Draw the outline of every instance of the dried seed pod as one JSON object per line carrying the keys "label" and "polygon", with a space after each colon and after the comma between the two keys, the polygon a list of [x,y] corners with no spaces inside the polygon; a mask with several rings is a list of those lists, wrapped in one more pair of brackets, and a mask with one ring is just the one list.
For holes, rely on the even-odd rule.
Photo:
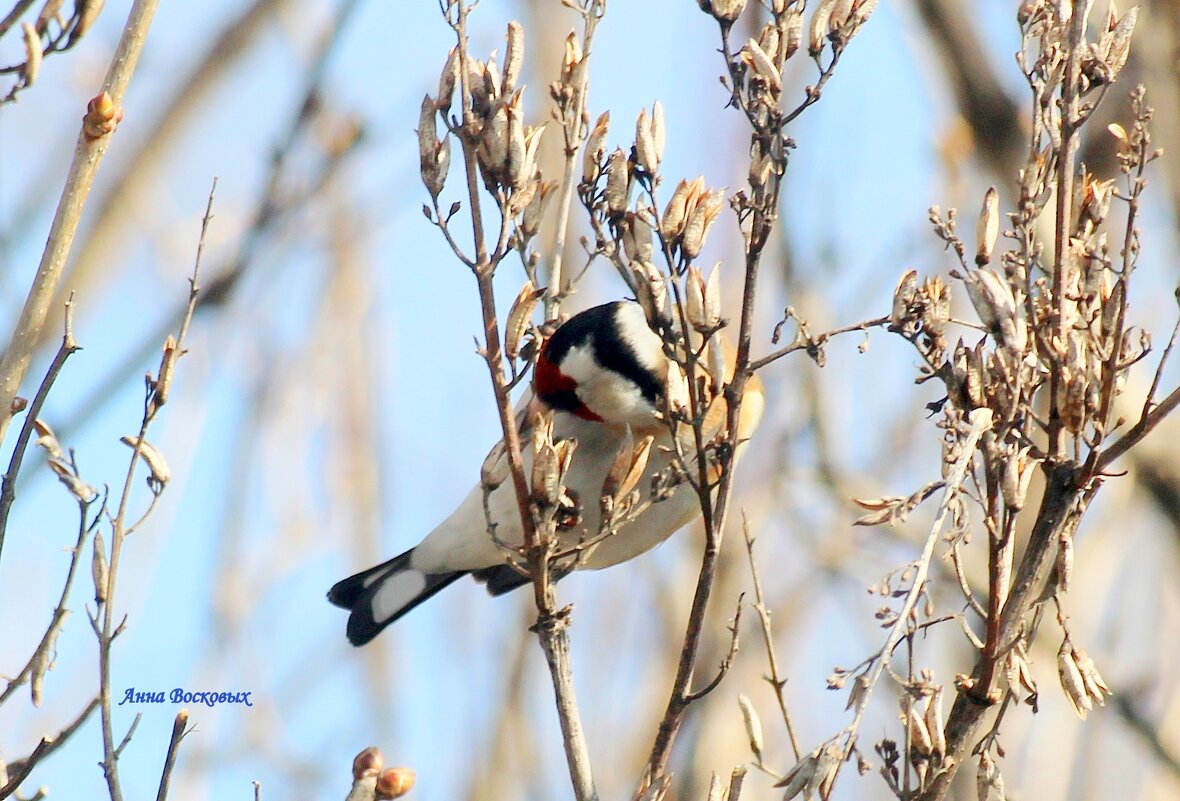
{"label": "dried seed pod", "polygon": [[[43,688],[44,676],[50,665],[50,655],[58,629],[54,629],[50,642],[46,643],[45,647],[39,647],[30,660],[29,667],[30,696],[34,707],[40,707],[43,699]],[[0,773],[1,777],[6,777],[8,773]]]}
{"label": "dried seed pod", "polygon": [[1005,662],[1005,678],[1010,689],[1019,700],[1023,691],[1029,697],[1037,695],[1037,686],[1022,642],[1018,642],[1014,648],[1010,651]]}
{"label": "dried seed pod", "polygon": [[494,60],[497,52],[493,51],[487,62],[483,62],[483,75],[484,89],[490,101],[494,101],[507,96],[501,92],[502,80],[499,69]]}
{"label": "dried seed pod", "polygon": [[432,197],[437,196],[444,188],[450,165],[451,151],[450,136],[448,135],[438,143],[435,154],[435,169],[431,183],[426,184],[428,191],[432,193]]}
{"label": "dried seed pod", "polygon": [[776,95],[781,91],[782,85],[779,69],[769,55],[759,45],[757,41],[751,38],[743,49],[743,58],[756,74],[765,81],[772,94]]}
{"label": "dried seed pod", "polygon": [[1001,494],[1007,507],[1016,511],[1023,509],[1027,496],[1028,489],[1034,474],[1033,465],[1027,457],[1031,447],[1026,447],[1010,454],[1005,461],[1001,481]]}
{"label": "dried seed pod", "polygon": [[[845,709],[849,710],[860,707],[867,697],[870,689],[870,683],[868,675],[864,673],[860,673],[854,680],[849,693],[849,697],[846,703]],[[895,507],[890,510],[895,511]]]}
{"label": "dried seed pod", "polygon": [[989,263],[993,253],[999,230],[998,194],[996,187],[992,186],[987,190],[976,228],[977,249],[975,263],[981,267]]}
{"label": "dried seed pod", "polygon": [[1005,801],[1005,790],[1002,775],[998,767],[991,758],[989,752],[985,751],[980,755],[977,773],[977,791],[979,801]]}
{"label": "dried seed pod", "polygon": [[[485,181],[498,183],[503,175],[508,158],[510,120],[507,104],[498,104],[497,108],[488,120],[480,138],[477,154],[480,165],[485,172]],[[489,176],[493,181],[487,181]]]}
{"label": "dried seed pod", "polygon": [[105,0],[75,0],[74,9],[74,17],[76,21],[71,31],[66,47],[72,47],[92,26],[101,12],[105,4]]}
{"label": "dried seed pod", "polygon": [[950,288],[940,275],[925,279],[921,292],[925,302],[921,320],[923,328],[935,338],[941,338],[946,326],[950,319],[951,311]]}
{"label": "dried seed pod", "polygon": [[835,33],[837,32],[844,33],[842,29],[851,22],[853,21],[853,14],[854,0],[836,0],[832,7],[828,26],[831,32]]}
{"label": "dried seed pod", "polygon": [[686,410],[690,407],[690,399],[687,379],[682,370],[673,359],[668,359],[664,378],[665,394],[669,408],[674,412]]}
{"label": "dried seed pod", "polygon": [[448,113],[451,107],[455,88],[459,81],[460,61],[458,47],[453,47],[449,52],[448,57],[439,78],[437,108],[444,115]]}
{"label": "dried seed pod", "polygon": [[534,436],[533,449],[534,455],[531,476],[532,496],[535,502],[544,507],[553,507],[557,502],[561,490],[558,453],[553,444],[545,440],[539,427]]}
{"label": "dried seed pod", "polygon": [[467,63],[466,90],[469,94],[473,113],[479,120],[486,120],[491,113],[493,96],[489,89],[485,64],[476,59],[468,58]]}
{"label": "dried seed pod", "polygon": [[673,194],[665,208],[660,224],[660,230],[664,239],[670,243],[676,240],[683,232],[688,210],[688,203],[693,194],[696,181],[689,183],[686,179],[682,179],[674,190]]}
{"label": "dried seed pod", "polygon": [[746,5],[747,0],[711,0],[710,7],[710,12],[718,22],[728,25],[732,25],[738,18],[744,9]]}
{"label": "dried seed pod", "polygon": [[963,278],[970,299],[981,321],[1001,346],[1008,348],[1015,354],[1022,355],[1027,343],[1027,327],[1019,312],[1016,300],[1011,288],[1004,279],[987,269],[969,271]]}
{"label": "dried seed pod", "polygon": [[760,764],[762,760],[763,746],[763,734],[760,719],[750,699],[745,694],[739,694],[738,700],[751,751]]}
{"label": "dried seed pod", "polygon": [[930,735],[932,752],[939,756],[945,755],[947,746],[943,724],[943,713],[942,708],[943,692],[942,687],[936,687],[928,699],[924,716],[925,725]]}
{"label": "dried seed pod", "polygon": [[604,480],[601,492],[601,497],[608,498],[613,501],[627,494],[630,490],[623,491],[621,488],[635,461],[636,452],[633,435],[630,427],[628,427],[621,442],[615,458]]}
{"label": "dried seed pod", "polygon": [[526,280],[513,303],[508,314],[505,325],[505,342],[504,347],[506,355],[511,359],[515,359],[519,354],[519,345],[524,335],[530,326],[533,312],[538,302],[545,293],[545,289],[539,289],[535,287],[531,280]]}
{"label": "dried seed pod", "polygon": [[896,286],[893,296],[890,318],[890,331],[907,331],[910,325],[910,311],[917,296],[918,287],[917,270],[911,269],[903,273]]}
{"label": "dried seed pod", "polygon": [[923,716],[918,714],[915,709],[907,708],[911,702],[908,697],[904,696],[900,700],[902,707],[901,720],[906,725],[909,735],[910,747],[918,753],[924,756],[930,756],[933,751],[932,739]]}
{"label": "dried seed pod", "polygon": [[[707,372],[712,380],[712,390],[715,395],[720,393],[720,389],[724,385],[726,377],[725,350],[719,334],[714,334],[708,339],[705,363]],[[708,290],[708,282],[705,289]]]}
{"label": "dried seed pod", "polygon": [[774,63],[778,64],[782,63],[778,59],[780,51],[780,34],[778,26],[773,22],[768,22],[764,26],[757,40],[759,46],[763,51]]}
{"label": "dried seed pod", "polygon": [[33,426],[38,435],[37,441],[36,439],[33,445],[45,448],[49,460],[60,460],[64,461],[66,457],[54,432],[50,426],[41,419],[38,418],[33,421]]}
{"label": "dried seed pod", "polygon": [[748,182],[756,193],[763,191],[776,171],[774,159],[769,153],[764,152],[760,145],[755,144],[750,155],[748,175]]}
{"label": "dried seed pod", "polygon": [[1065,427],[1072,434],[1079,434],[1085,426],[1087,417],[1086,412],[1086,396],[1089,382],[1085,375],[1069,375],[1070,370],[1066,369],[1066,391],[1064,400],[1059,411]]}
{"label": "dried seed pod", "polygon": [[1019,25],[1024,26],[1028,24],[1041,9],[1044,0],[1022,0],[1017,12],[1017,20]]}
{"label": "dried seed pod", "polygon": [[[437,110],[436,103],[429,95],[425,95],[420,108],[419,124],[417,129],[421,177],[432,198],[436,198],[441,191],[446,172],[440,173],[438,155],[441,143],[437,140],[437,129],[435,117]],[[447,160],[449,167],[449,146]]]}
{"label": "dried seed pod", "polygon": [[629,261],[634,263],[641,262],[650,262],[653,252],[652,237],[653,231],[652,227],[641,214],[626,212],[621,224],[623,247]]}
{"label": "dried seed pod", "polygon": [[577,445],[577,441],[573,439],[562,439],[553,444],[557,454],[559,472],[559,479],[563,481],[572,463],[573,455]]}
{"label": "dried seed pod", "polygon": [[92,486],[83,481],[64,463],[52,458],[48,463],[49,468],[53,471],[59,480],[63,483],[79,502],[87,504],[93,501],[98,496],[98,491]]}
{"label": "dried seed pod", "polygon": [[792,6],[780,20],[781,31],[780,38],[782,50],[782,64],[790,59],[798,50],[801,44],[804,19],[804,6]]}
{"label": "dried seed pod", "polygon": [[567,87],[575,86],[578,72],[582,65],[584,56],[580,40],[575,32],[571,31],[567,36],[565,40],[560,82]]}
{"label": "dried seed pod", "polygon": [[1119,21],[1111,33],[1109,41],[1106,45],[1103,55],[1103,60],[1109,73],[1109,80],[1114,81],[1127,62],[1129,55],[1132,36],[1137,21],[1138,5],[1128,11]]}
{"label": "dried seed pod", "polygon": [[784,789],[783,801],[790,801],[810,786],[815,778],[820,762],[821,749],[817,749],[798,761],[775,787]]}
{"label": "dried seed pod", "polygon": [[530,239],[538,233],[548,203],[556,189],[557,185],[555,181],[542,181],[537,184],[536,189],[522,212],[519,225],[519,230],[526,240]]}
{"label": "dried seed pod", "polygon": [[685,314],[690,325],[698,332],[708,329],[704,317],[704,282],[699,269],[693,266],[688,269],[685,281]]}
{"label": "dried seed pod", "polygon": [[95,603],[100,608],[106,601],[108,597],[109,581],[109,570],[105,550],[105,543],[101,531],[96,529],[92,545],[92,559],[91,566]]}
{"label": "dried seed pod", "polygon": [[704,286],[703,295],[703,308],[705,324],[711,329],[719,327],[721,323],[720,261],[713,268]]}
{"label": "dried seed pod", "polygon": [[607,166],[607,182],[604,197],[608,211],[613,215],[620,216],[625,212],[629,201],[630,173],[630,166],[626,153],[620,148],[616,148],[609,158]]}
{"label": "dried seed pod", "polygon": [[839,0],[821,0],[814,12],[809,27],[809,53],[813,58],[817,57],[822,53],[825,41],[830,29],[830,25],[833,8]]}
{"label": "dried seed pod", "polygon": [[681,253],[690,260],[696,258],[705,243],[709,229],[722,209],[724,202],[724,190],[718,190],[714,192],[703,192],[697,195],[695,204],[687,218],[681,243]]}
{"label": "dried seed pod", "polygon": [[538,126],[530,126],[525,129],[525,145],[524,162],[519,171],[520,177],[511,176],[514,188],[519,189],[518,180],[522,184],[537,183],[540,175],[537,168],[537,163],[542,136],[548,124],[544,123]]}
{"label": "dried seed pod", "polygon": [[1070,590],[1074,561],[1074,552],[1072,536],[1061,536],[1059,540],[1055,563],[1056,581],[1056,590],[1061,593],[1066,593]]}
{"label": "dried seed pod", "polygon": [[1071,641],[1067,636],[1063,641],[1058,653],[1057,664],[1060,681],[1066,696],[1075,712],[1083,721],[1094,707],[1076,660]]}
{"label": "dried seed pod", "polygon": [[523,121],[523,112],[520,90],[504,104],[506,120],[503,165],[507,184],[514,190],[520,190],[533,175],[535,168],[531,169],[527,161],[527,146]]}
{"label": "dried seed pod", "polygon": [[824,798],[830,798],[832,784],[839,766],[843,760],[843,748],[838,742],[830,741],[821,750],[815,774],[804,790],[805,797],[809,798],[817,792]]}
{"label": "dried seed pod", "polygon": [[984,390],[985,384],[983,359],[979,348],[965,350],[964,379],[963,383],[965,392],[972,408],[980,408],[986,406],[986,399]]}
{"label": "dried seed pod", "polygon": [[878,0],[855,0],[850,18],[854,20],[857,26],[864,24],[871,16],[878,4]]}
{"label": "dried seed pod", "polygon": [[524,45],[524,31],[519,22],[513,20],[508,23],[506,34],[506,48],[504,58],[503,74],[500,91],[503,96],[507,96],[514,92],[519,78],[523,61]]}
{"label": "dried seed pod", "polygon": [[667,279],[653,263],[645,261],[632,265],[634,275],[636,279],[637,298],[650,322],[667,320]]}
{"label": "dried seed pod", "polygon": [[656,100],[653,104],[650,123],[653,144],[657,163],[662,160],[666,142],[666,126],[665,122],[664,109],[660,101]]}
{"label": "dried seed pod", "polygon": [[1111,695],[1111,691],[1097,670],[1092,660],[1084,650],[1074,647],[1074,654],[1075,660],[1082,676],[1085,688],[1090,698],[1101,706],[1104,706],[1105,697]]}
{"label": "dried seed pod", "polygon": [[180,355],[175,338],[170,333],[163,344],[161,360],[152,394],[149,403],[149,414],[153,414],[167,402],[174,373],[175,365]]}
{"label": "dried seed pod", "polygon": [[40,37],[33,25],[27,22],[22,23],[23,40],[25,51],[25,62],[21,70],[23,87],[27,88],[33,86],[38,76],[43,54]]}
{"label": "dried seed pod", "polygon": [[588,184],[592,184],[596,182],[601,174],[606,156],[606,149],[605,140],[608,133],[610,114],[608,110],[599,116],[588,138],[583,155],[583,181]]}
{"label": "dried seed pod", "polygon": [[137,448],[140,456],[149,470],[148,484],[154,492],[159,492],[167,484],[171,477],[170,470],[161,452],[145,439],[131,436],[124,436],[119,440],[133,449]]}
{"label": "dried seed pod", "polygon": [[646,109],[642,109],[637,117],[635,140],[636,155],[638,164],[649,174],[654,174],[658,169],[660,158],[656,151],[654,137],[652,131],[651,120]]}
{"label": "dried seed pod", "polygon": [[63,0],[46,0],[42,7],[35,24],[35,29],[38,35],[42,35],[47,31],[50,22],[56,22],[60,29],[65,27],[66,22],[61,13],[61,7],[63,4]]}
{"label": "dried seed pod", "polygon": [[490,491],[501,485],[508,475],[510,466],[508,462],[506,445],[501,441],[491,449],[483,462],[481,468],[481,486]]}

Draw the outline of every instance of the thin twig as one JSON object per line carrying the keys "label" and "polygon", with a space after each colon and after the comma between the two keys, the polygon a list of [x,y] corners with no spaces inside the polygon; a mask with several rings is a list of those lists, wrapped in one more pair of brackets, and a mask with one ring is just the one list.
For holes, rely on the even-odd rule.
{"label": "thin twig", "polygon": [[[47,654],[51,649],[69,613],[66,605],[83,551],[86,537],[89,532],[87,521],[88,502],[79,498],[79,527],[76,543],[71,553],[71,557],[66,579],[49,624],[37,647],[21,672],[10,680],[0,696],[0,704],[4,703],[33,673],[36,666],[47,664]],[[34,689],[34,703],[37,704],[36,692]]]}
{"label": "thin twig", "polygon": [[[290,176],[294,150],[316,120],[317,98],[323,95],[329,61],[338,48],[341,33],[358,5],[357,0],[349,0],[339,7],[331,20],[325,25],[306,71],[301,90],[271,151],[267,172],[251,205],[250,224],[241,236],[236,252],[213,272],[197,302],[196,313],[207,313],[226,305],[256,262],[258,252],[293,215],[315,198],[362,142],[359,137],[350,140],[344,148],[331,154],[319,167],[319,171],[292,192]],[[75,407],[75,411],[60,431],[63,437],[80,428],[117,393],[129,376],[139,371],[167,334],[175,329],[186,313],[187,303],[181,302],[165,315],[161,324],[143,338],[141,346],[133,349],[94,383],[93,388]],[[241,36],[243,31],[254,31],[274,5],[281,5],[291,0],[257,0],[256,5],[239,19],[234,35]],[[235,46],[226,37],[215,53],[220,58],[233,59]],[[127,175],[117,187],[125,194],[133,177]],[[169,116],[160,125],[177,126],[182,122]],[[106,221],[101,208],[96,227],[101,227]],[[146,159],[155,158],[153,154],[141,156]]]}
{"label": "thin twig", "polygon": [[716,674],[706,685],[699,690],[688,693],[685,698],[685,703],[693,703],[705,697],[718,687],[731,668],[739,648],[740,621],[744,597],[744,593],[739,596],[733,622],[730,628],[731,635],[729,648]]}
{"label": "thin twig", "polygon": [[0,492],[0,554],[2,552],[9,514],[16,495],[16,481],[33,431],[43,405],[53,384],[69,356],[80,349],[73,337],[72,325],[73,311],[73,294],[65,304],[64,332],[62,342],[35,395],[26,412],[26,417],[10,460],[8,468],[3,477]]}
{"label": "thin twig", "polygon": [[783,721],[788,734],[796,762],[801,759],[802,753],[788,708],[784,692],[787,681],[782,675],[778,662],[776,650],[774,646],[770,610],[766,607],[759,573],[754,555],[754,539],[750,531],[748,521],[743,513],[743,532],[755,595],[755,609],[760,621],[770,674],[766,678],[773,688]]}
{"label": "thin twig", "polygon": [[[188,720],[188,711],[183,709],[176,715],[167,753],[155,801],[165,801],[168,791],[170,778],[175,764],[180,743],[187,733],[186,728]],[[257,795],[257,784],[255,792]]]}
{"label": "thin twig", "polygon": [[562,122],[564,138],[564,165],[552,252],[549,280],[550,287],[545,296],[545,316],[547,320],[557,319],[564,291],[569,284],[562,272],[571,205],[577,184],[577,159],[585,134],[583,118],[585,114],[590,54],[595,31],[605,12],[605,0],[588,0],[588,5],[581,11],[584,21],[583,35],[581,45],[582,59],[577,68],[578,74],[570,106]]}
{"label": "thin twig", "polygon": [[[1058,153],[1054,267],[1052,281],[1054,335],[1062,344],[1068,341],[1066,306],[1071,302],[1066,296],[1067,281],[1066,272],[1076,269],[1070,250],[1070,238],[1076,162],[1080,144],[1079,85],[1087,22],[1091,0],[1073,0],[1073,14],[1070,25],[1061,103],[1061,145]],[[1053,459],[1065,458],[1063,437],[1064,425],[1062,409],[1065,402],[1064,361],[1062,357],[1054,357],[1050,366],[1049,450]]]}
{"label": "thin twig", "polygon": [[910,623],[910,618],[925,587],[934,551],[953,500],[958,496],[975,453],[976,446],[985,431],[990,428],[992,421],[990,410],[978,409],[972,412],[968,430],[964,432],[959,443],[960,454],[948,473],[940,504],[921,553],[913,564],[914,574],[910,588],[880,650],[867,674],[867,689],[861,693],[855,706],[853,720],[844,731],[845,739],[844,760],[850,756],[857,740],[858,731],[874,687],[889,664],[895,647],[907,633]]}
{"label": "thin twig", "polygon": [[166,399],[167,385],[171,378],[165,374],[185,352],[184,343],[199,296],[201,258],[210,222],[217,183],[215,178],[208,197],[191,278],[187,308],[174,347],[172,361],[166,369],[162,363],[160,374],[153,380],[149,380],[144,400],[144,411],[123,484],[117,511],[111,521],[112,537],[105,595],[99,605],[100,624],[99,631],[100,693],[104,755],[102,764],[112,801],[123,801],[118,777],[117,761],[135,728],[133,724],[122,744],[114,747],[110,690],[110,646],[124,624],[113,628],[118,569],[122,547],[128,533],[127,520],[132,487],[148,429]]}
{"label": "thin twig", "polygon": [[120,743],[116,748],[114,752],[114,758],[116,762],[120,758],[122,753],[130,743],[136,730],[142,718],[142,713],[137,713]]}
{"label": "thin twig", "polygon": [[743,766],[736,766],[732,771],[730,781],[724,801],[739,801],[744,780],[748,770]]}
{"label": "thin twig", "polygon": [[[11,417],[5,412],[10,408],[27,370],[71,249],[81,214],[96,174],[111,141],[111,133],[93,138],[84,128],[79,134],[72,163],[54,218],[40,264],[8,346],[0,359],[0,413],[0,440],[4,439]],[[121,111],[124,95],[136,66],[159,0],[136,0],[130,11],[118,46],[99,94],[106,93],[116,113]]]}
{"label": "thin twig", "polygon": [[502,197],[500,232],[493,251],[489,252],[478,185],[479,170],[476,157],[482,130],[473,108],[472,88],[469,84],[467,17],[472,7],[466,0],[460,0],[452,6],[456,16],[448,19],[456,35],[460,69],[462,120],[456,131],[463,153],[474,250],[473,272],[477,282],[483,326],[483,345],[481,353],[488,369],[499,417],[531,575],[538,618],[534,626],[549,666],[571,781],[577,801],[596,801],[597,797],[586,739],[575,696],[568,640],[569,609],[558,609],[549,572],[551,532],[540,532],[530,504],[530,494],[525,472],[520,433],[511,403],[495,302],[493,279],[496,267],[507,255],[508,226]]}
{"label": "thin twig", "polygon": [[1097,461],[1095,469],[1096,474],[1100,474],[1106,471],[1113,462],[1123,455],[1146,436],[1166,417],[1180,406],[1180,387],[1177,387],[1163,400],[1110,447],[1104,451]]}
{"label": "thin twig", "polygon": [[865,330],[890,324],[890,318],[886,316],[867,320],[829,330],[813,337],[807,337],[799,333],[791,344],[770,353],[751,362],[749,367],[750,371],[756,371],[785,356],[800,350],[810,350],[820,347],[833,337],[842,334]]}
{"label": "thin twig", "polygon": [[[20,762],[18,767],[7,783],[0,788],[0,800],[11,796],[38,763],[49,756],[68,741],[100,704],[97,697],[90,701],[78,716],[55,736],[43,737],[30,755]],[[17,764],[14,760],[13,765]]]}

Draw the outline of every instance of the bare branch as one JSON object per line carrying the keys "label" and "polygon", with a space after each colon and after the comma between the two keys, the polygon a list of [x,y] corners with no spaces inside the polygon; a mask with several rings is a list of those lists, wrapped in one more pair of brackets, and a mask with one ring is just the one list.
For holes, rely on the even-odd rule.
{"label": "bare branch", "polygon": [[[36,276],[8,345],[0,359],[0,411],[9,409],[23,380],[71,248],[80,217],[98,168],[109,146],[113,124],[105,134],[96,135],[85,124],[78,138],[72,163]],[[120,116],[123,98],[136,66],[159,0],[136,0],[132,7],[101,91],[92,104],[97,101],[109,111],[111,122]],[[0,441],[5,436],[10,419],[8,414],[0,414]]]}

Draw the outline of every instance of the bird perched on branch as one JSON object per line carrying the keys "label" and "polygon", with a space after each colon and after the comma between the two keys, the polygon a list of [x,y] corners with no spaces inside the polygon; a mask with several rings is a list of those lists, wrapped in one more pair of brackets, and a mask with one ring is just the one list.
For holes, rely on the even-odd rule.
{"label": "bird perched on branch", "polygon": [[[533,466],[531,440],[537,413],[552,412],[552,442],[574,439],[573,454],[562,480],[566,513],[557,527],[559,543],[569,557],[555,569],[558,578],[570,569],[604,569],[648,551],[701,514],[698,494],[684,480],[669,479],[676,457],[671,430],[661,413],[670,382],[678,376],[683,391],[683,374],[665,354],[661,337],[650,328],[643,308],[634,301],[618,301],[588,309],[568,319],[543,344],[534,369],[533,397],[527,404],[520,434],[527,477]],[[510,563],[523,538],[519,508],[512,480],[501,480],[493,490],[478,484],[454,512],[416,546],[390,560],[338,582],[328,593],[328,601],[351,612],[345,632],[353,645],[364,645],[404,614],[468,573],[486,584],[490,594],[499,595],[530,582],[525,572]],[[655,478],[665,477],[663,497],[631,507],[635,494],[623,501],[633,513],[610,519],[604,532],[602,495],[610,473],[617,486],[618,465],[635,442],[644,461],[634,460],[629,483],[645,500]],[[749,438],[761,418],[764,402],[760,381],[753,377],[748,383],[738,425],[739,443]],[[706,439],[724,430],[727,404],[719,396],[705,415]],[[694,454],[693,437],[682,438],[682,450]],[[496,536],[489,534],[484,493]],[[506,462],[502,445],[498,447],[500,462]]]}

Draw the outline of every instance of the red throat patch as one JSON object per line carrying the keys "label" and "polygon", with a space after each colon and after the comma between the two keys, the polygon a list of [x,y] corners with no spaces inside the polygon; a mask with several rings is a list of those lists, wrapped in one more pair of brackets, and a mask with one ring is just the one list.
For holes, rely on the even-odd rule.
{"label": "red throat patch", "polygon": [[552,408],[568,411],[583,419],[593,421],[602,421],[601,417],[592,411],[578,399],[576,392],[577,383],[573,379],[561,372],[560,368],[550,360],[543,349],[536,363],[534,375],[534,386],[537,395]]}

